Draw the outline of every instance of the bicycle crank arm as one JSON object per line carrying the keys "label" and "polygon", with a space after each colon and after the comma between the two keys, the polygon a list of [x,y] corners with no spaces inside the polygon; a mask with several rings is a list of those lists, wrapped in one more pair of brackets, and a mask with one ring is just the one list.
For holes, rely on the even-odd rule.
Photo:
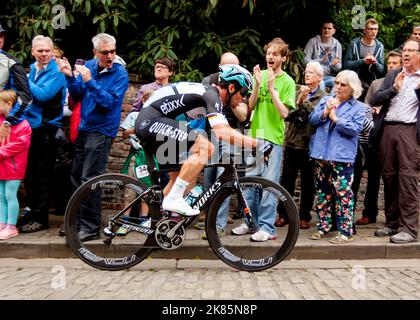
{"label": "bicycle crank arm", "polygon": [[185,222],[189,220],[190,219],[185,219],[187,220],[181,220],[172,228],[167,232],[166,236],[171,239],[172,238],[174,237],[176,232]]}

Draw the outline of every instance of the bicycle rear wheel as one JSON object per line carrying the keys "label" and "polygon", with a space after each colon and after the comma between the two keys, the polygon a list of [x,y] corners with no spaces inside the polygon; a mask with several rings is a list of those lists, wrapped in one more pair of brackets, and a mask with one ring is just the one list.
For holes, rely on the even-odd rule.
{"label": "bicycle rear wheel", "polygon": [[208,208],[210,208],[206,217],[206,232],[209,244],[215,253],[222,261],[235,268],[246,271],[258,271],[267,269],[272,267],[279,263],[286,258],[293,248],[296,242],[299,231],[299,215],[294,200],[286,190],[281,186],[263,178],[257,177],[245,177],[239,179],[241,188],[252,214],[254,209],[250,199],[251,192],[255,196],[258,201],[275,201],[284,211],[288,218],[288,225],[280,229],[277,229],[277,235],[275,240],[271,240],[264,242],[254,242],[250,241],[250,234],[239,236],[231,234],[232,229],[244,223],[244,218],[235,220],[233,224],[226,224],[223,231],[219,227],[225,224],[222,217],[227,215],[225,210],[232,212],[237,212],[238,202],[237,189],[233,187],[224,187],[217,193]]}
{"label": "bicycle rear wheel", "polygon": [[[152,228],[148,229],[149,233],[143,233],[132,230],[124,236],[115,236],[109,244],[104,243],[107,238],[106,228],[115,233],[119,228],[118,224],[109,228],[109,221],[125,208],[129,209],[125,212],[130,215],[130,221],[139,225],[138,230],[144,230],[139,223],[140,217],[134,217],[134,199],[142,197],[147,187],[136,179],[126,175],[110,173],[98,176],[88,181],[78,188],[71,198],[67,206],[65,216],[65,230],[67,242],[75,254],[86,263],[96,268],[106,270],[122,270],[135,265],[147,257],[153,249],[158,247],[155,241],[153,230],[154,225],[160,218],[160,208],[147,204]],[[85,242],[80,242],[78,231],[89,226],[95,225],[100,237],[99,239]],[[122,222],[123,214],[115,221]]]}

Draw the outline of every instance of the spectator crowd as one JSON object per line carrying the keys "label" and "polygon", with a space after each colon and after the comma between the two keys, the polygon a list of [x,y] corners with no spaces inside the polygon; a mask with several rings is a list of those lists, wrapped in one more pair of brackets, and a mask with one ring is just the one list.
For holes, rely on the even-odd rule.
{"label": "spectator crowd", "polygon": [[[298,83],[283,69],[290,53],[288,44],[278,36],[264,46],[266,66],[253,66],[254,89],[243,96],[243,101],[234,109],[224,109],[230,127],[247,132],[250,137],[271,141],[273,149],[262,171],[250,171],[246,175],[258,175],[283,185],[291,195],[295,195],[298,177],[301,191],[298,203],[301,229],[315,228],[309,238],[316,241],[336,233],[329,241],[334,244],[343,244],[354,240],[357,226],[376,223],[378,212],[378,196],[381,177],[384,185],[385,225],[373,232],[378,237],[389,237],[391,243],[403,244],[417,241],[419,224],[420,116],[420,26],[414,26],[410,36],[397,50],[388,50],[378,38],[380,24],[374,19],[366,20],[362,37],[357,37],[344,47],[336,37],[336,25],[331,18],[320,22],[320,32],[308,41],[304,47],[305,61],[304,83]],[[27,72],[17,59],[2,49],[7,38],[7,31],[0,25],[0,240],[48,229],[52,197],[57,208],[64,208],[72,192],[89,179],[105,173],[111,146],[119,130],[123,130],[123,138],[130,140],[131,148],[121,172],[135,176],[133,166],[143,157],[141,143],[133,130],[138,112],[154,91],[169,84],[176,71],[176,62],[168,57],[158,58],[154,64],[155,81],[141,86],[126,121],[121,121],[122,103],[129,84],[125,61],[116,52],[117,40],[105,32],[92,37],[92,59],[71,64],[49,37],[38,35],[33,38],[31,52],[34,59]],[[288,225],[287,217],[268,194],[260,198],[250,190],[245,195],[256,222],[256,230],[251,230],[245,222],[232,230],[233,236],[251,234],[251,241],[264,242],[276,239],[277,229]],[[97,193],[81,213],[79,237],[82,242],[99,238],[100,216],[96,215],[101,197]],[[355,220],[357,197],[362,175],[365,170],[368,178],[361,219]],[[58,164],[71,161],[62,190],[57,190],[53,180]],[[220,209],[217,221],[218,232],[223,233],[228,219],[242,217],[237,212],[230,216],[226,205]],[[204,171],[204,184],[209,187],[220,172],[214,166]],[[239,65],[239,59],[233,52],[225,52],[221,58],[220,65],[232,64]],[[204,85],[218,85],[218,72],[203,79]],[[235,147],[213,140],[220,151],[236,151]],[[143,204],[140,208],[143,226],[150,224]],[[204,120],[197,120],[193,125],[210,133]],[[24,189],[22,204],[18,200],[18,191],[23,183]],[[127,230],[120,229],[119,235],[127,234]],[[166,184],[169,177],[160,182]],[[69,133],[62,129],[67,126]]]}

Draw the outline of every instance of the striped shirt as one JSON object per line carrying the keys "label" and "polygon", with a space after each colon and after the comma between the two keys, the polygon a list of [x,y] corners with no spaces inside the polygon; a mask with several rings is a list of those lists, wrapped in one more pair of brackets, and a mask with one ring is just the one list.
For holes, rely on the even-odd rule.
{"label": "striped shirt", "polygon": [[417,70],[416,72],[410,75],[406,74],[404,79],[403,84],[397,95],[391,99],[389,109],[385,117],[385,122],[393,121],[407,123],[417,123],[417,112],[419,107],[419,103],[415,91],[416,87],[420,80],[420,70]]}
{"label": "striped shirt", "polygon": [[374,125],[373,121],[372,110],[371,106],[365,103],[364,104],[365,116],[362,130],[360,134],[359,135],[359,143],[366,144],[368,144],[369,140],[370,131],[371,131]]}

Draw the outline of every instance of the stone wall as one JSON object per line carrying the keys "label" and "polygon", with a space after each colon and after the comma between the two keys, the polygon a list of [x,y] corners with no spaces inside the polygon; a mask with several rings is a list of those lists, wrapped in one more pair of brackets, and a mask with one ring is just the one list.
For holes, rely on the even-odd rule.
{"label": "stone wall", "polygon": [[[125,142],[122,137],[122,130],[120,129],[115,139],[111,149],[107,167],[107,172],[119,172],[121,169],[125,160],[128,155],[130,149],[130,145]],[[125,95],[121,115],[121,123],[125,118],[127,113],[130,112],[131,108],[141,84],[137,83],[130,82],[129,87]]]}

